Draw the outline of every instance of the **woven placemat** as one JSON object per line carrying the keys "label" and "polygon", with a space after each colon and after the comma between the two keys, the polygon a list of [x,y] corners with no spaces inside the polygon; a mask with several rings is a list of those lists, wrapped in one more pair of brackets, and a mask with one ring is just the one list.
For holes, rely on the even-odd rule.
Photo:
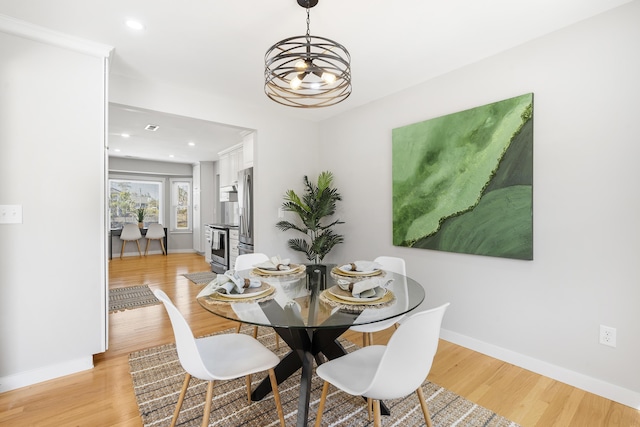
{"label": "woven placemat", "polygon": [[366,309],[378,309],[390,306],[395,303],[396,299],[395,295],[391,291],[387,291],[384,297],[378,301],[370,302],[352,303],[338,298],[331,294],[329,290],[325,290],[320,293],[320,300],[334,308],[339,308],[351,312],[360,312]]}

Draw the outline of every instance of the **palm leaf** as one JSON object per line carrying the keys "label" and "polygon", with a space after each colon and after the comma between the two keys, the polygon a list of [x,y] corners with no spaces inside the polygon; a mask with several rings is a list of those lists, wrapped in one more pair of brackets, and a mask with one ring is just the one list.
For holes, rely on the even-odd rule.
{"label": "palm leaf", "polygon": [[335,233],[331,230],[334,226],[345,223],[336,218],[327,224],[323,224],[324,219],[335,214],[338,201],[342,200],[336,188],[331,188],[334,176],[331,172],[325,171],[320,174],[315,182],[310,181],[306,174],[303,179],[304,191],[300,196],[293,190],[287,190],[284,195],[283,210],[295,213],[302,224],[300,225],[287,221],[279,221],[275,226],[283,231],[294,230],[306,235],[302,237],[288,240],[289,248],[296,251],[303,252],[308,260],[317,262],[322,260],[332,249],[336,245],[344,242],[344,236]]}

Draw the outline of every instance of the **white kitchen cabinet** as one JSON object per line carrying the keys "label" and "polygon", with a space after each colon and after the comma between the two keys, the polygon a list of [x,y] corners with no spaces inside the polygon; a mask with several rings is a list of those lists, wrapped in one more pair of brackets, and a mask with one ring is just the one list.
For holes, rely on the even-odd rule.
{"label": "white kitchen cabinet", "polygon": [[236,260],[239,254],[239,250],[238,246],[239,242],[239,233],[238,229],[229,229],[229,258],[230,256],[229,265],[229,269],[234,269]]}
{"label": "white kitchen cabinet", "polygon": [[241,169],[245,169],[253,167],[254,137],[255,133],[251,133],[243,137],[243,163]]}
{"label": "white kitchen cabinet", "polygon": [[243,159],[243,143],[240,143],[218,153],[219,159],[220,188],[237,184],[237,179],[238,171],[242,169]]}

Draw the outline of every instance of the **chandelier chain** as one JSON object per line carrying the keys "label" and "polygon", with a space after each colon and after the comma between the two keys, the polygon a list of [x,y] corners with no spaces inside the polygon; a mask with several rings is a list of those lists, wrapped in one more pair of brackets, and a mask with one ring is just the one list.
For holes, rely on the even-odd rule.
{"label": "chandelier chain", "polygon": [[308,41],[310,38],[310,9],[311,8],[307,7],[307,17],[306,22],[307,28],[306,37]]}

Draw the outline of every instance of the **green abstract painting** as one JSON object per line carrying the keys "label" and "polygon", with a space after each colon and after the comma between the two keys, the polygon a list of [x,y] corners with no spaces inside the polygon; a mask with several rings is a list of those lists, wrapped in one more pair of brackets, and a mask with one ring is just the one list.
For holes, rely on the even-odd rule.
{"label": "green abstract painting", "polygon": [[392,133],[393,217],[393,245],[400,246],[527,260],[533,259],[533,93],[509,99],[394,129]]}

